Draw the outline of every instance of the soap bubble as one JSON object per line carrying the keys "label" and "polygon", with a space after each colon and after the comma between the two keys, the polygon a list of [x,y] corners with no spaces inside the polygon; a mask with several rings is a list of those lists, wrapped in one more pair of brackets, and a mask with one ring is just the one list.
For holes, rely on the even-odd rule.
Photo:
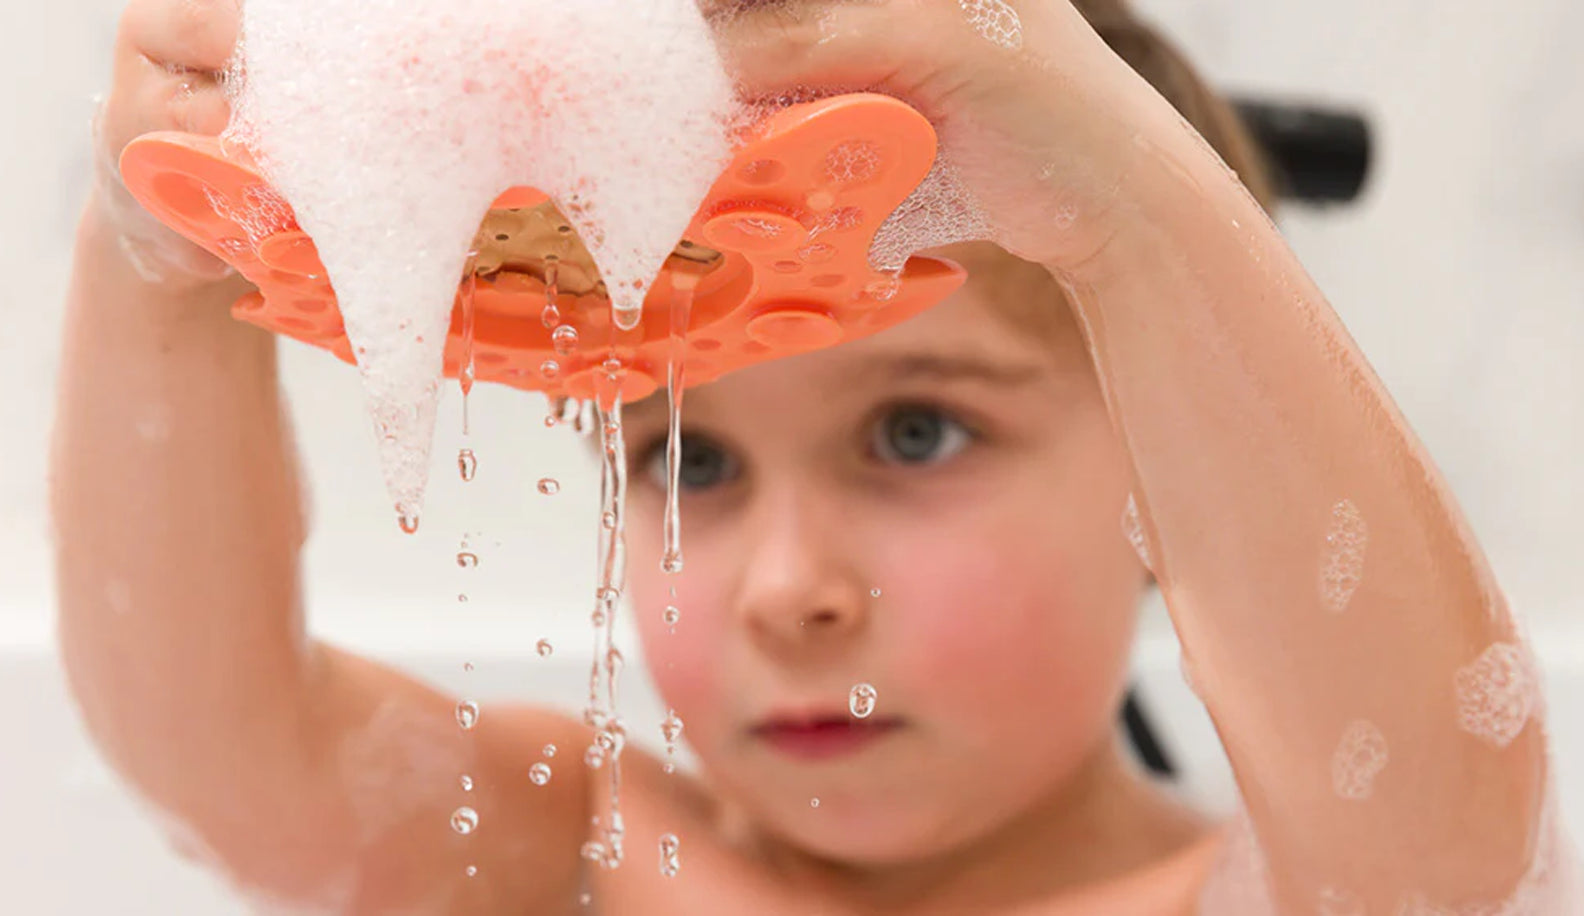
{"label": "soap bubble", "polygon": [[251,151],[272,184],[229,206],[239,211],[246,231],[268,234],[289,210],[314,242],[331,278],[377,424],[386,483],[403,515],[416,519],[424,492],[451,307],[481,218],[503,189],[536,186],[556,199],[593,255],[612,294],[616,324],[633,325],[647,291],[729,158],[733,87],[695,0],[646,0],[640,16],[626,3],[537,0],[251,0],[242,6],[242,39],[230,89],[235,113],[228,140]]}

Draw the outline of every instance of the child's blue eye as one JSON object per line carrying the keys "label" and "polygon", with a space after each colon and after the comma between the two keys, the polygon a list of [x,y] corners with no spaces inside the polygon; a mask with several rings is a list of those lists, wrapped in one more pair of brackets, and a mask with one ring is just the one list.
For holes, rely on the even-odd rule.
{"label": "child's blue eye", "polygon": [[[699,490],[729,482],[738,475],[738,466],[735,458],[722,448],[706,438],[683,434],[682,438],[680,459],[678,471],[679,487],[684,490]],[[665,440],[660,440],[649,452],[647,459],[647,471],[657,486],[664,490],[668,482],[668,472]]]}
{"label": "child's blue eye", "polygon": [[885,462],[910,465],[933,464],[950,459],[962,451],[972,441],[973,435],[967,428],[938,409],[922,406],[910,406],[893,409],[880,419],[873,432],[872,446],[876,455]]}

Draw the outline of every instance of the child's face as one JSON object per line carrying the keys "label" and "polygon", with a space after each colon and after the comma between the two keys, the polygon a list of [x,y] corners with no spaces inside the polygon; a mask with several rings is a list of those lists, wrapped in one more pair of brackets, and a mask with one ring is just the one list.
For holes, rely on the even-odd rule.
{"label": "child's face", "polygon": [[[681,505],[685,572],[669,577],[660,571],[666,417],[663,396],[629,408],[631,585],[646,655],[665,701],[676,710],[712,784],[773,834],[833,859],[879,863],[930,855],[982,836],[1050,798],[1110,743],[1143,572],[1120,527],[1128,487],[1125,463],[1080,339],[1052,285],[1008,283],[1008,258],[962,251],[974,279],[950,301],[901,326],[848,345],[754,367],[686,394]],[[1039,330],[1013,326],[993,300],[1007,295],[1046,296],[1054,314]],[[861,721],[849,714],[849,693],[860,682],[877,689],[873,714]],[[682,611],[673,635],[661,616],[668,603]]]}

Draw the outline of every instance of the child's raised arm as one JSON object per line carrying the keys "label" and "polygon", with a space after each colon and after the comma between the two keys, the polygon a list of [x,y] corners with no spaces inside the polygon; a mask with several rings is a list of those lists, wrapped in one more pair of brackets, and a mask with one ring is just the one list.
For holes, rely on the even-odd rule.
{"label": "child's raised arm", "polygon": [[[138,793],[176,821],[185,844],[226,871],[249,895],[346,913],[548,911],[574,897],[589,791],[583,766],[563,767],[548,787],[535,787],[524,773],[547,741],[578,749],[588,741],[579,726],[542,714],[487,711],[471,733],[457,727],[455,701],[365,660],[315,645],[305,634],[298,555],[306,526],[271,336],[231,319],[228,307],[246,288],[212,260],[140,214],[118,186],[112,163],[128,139],[152,129],[220,130],[227,110],[214,74],[230,55],[237,22],[234,1],[135,0],[126,12],[118,44],[116,82],[99,127],[105,168],[80,226],[68,310],[52,479],[62,655],[92,736]],[[479,831],[464,837],[451,828],[452,813],[464,805],[479,811]]]}
{"label": "child's raised arm", "polygon": [[[1438,471],[1318,288],[1261,210],[1216,158],[1165,111],[1142,108],[1133,164],[1108,245],[1081,264],[1053,265],[1084,323],[1116,426],[1132,459],[1148,553],[1184,647],[1185,663],[1229,753],[1282,912],[1364,913],[1573,912],[1561,875],[1569,866],[1551,796],[1539,673],[1477,543]],[[1207,912],[1242,912],[1243,895],[1260,887],[1252,843],[1240,872],[1212,887]],[[1432,302],[1418,304],[1423,322],[1437,321]]]}

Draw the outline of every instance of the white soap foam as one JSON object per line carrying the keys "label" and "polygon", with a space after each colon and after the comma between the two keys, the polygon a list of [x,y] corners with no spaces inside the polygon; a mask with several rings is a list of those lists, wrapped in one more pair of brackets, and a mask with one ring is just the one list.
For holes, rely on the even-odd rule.
{"label": "white soap foam", "polygon": [[732,87],[694,0],[577,0],[249,0],[244,7],[243,38],[233,88],[236,112],[229,139],[247,144],[316,244],[336,290],[380,435],[385,477],[399,512],[416,520],[426,482],[448,319],[474,234],[495,196],[513,185],[535,186],[555,198],[593,253],[623,325],[635,323],[647,290],[729,156],[728,126],[735,112]]}

